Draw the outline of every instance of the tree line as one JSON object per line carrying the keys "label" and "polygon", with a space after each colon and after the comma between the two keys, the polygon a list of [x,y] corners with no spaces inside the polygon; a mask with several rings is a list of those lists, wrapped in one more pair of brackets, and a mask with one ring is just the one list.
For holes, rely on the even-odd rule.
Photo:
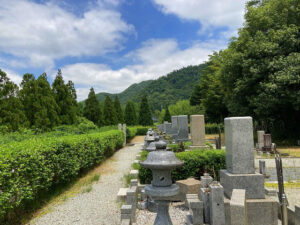
{"label": "tree line", "polygon": [[208,120],[212,122],[221,122],[225,116],[240,116],[249,115],[254,118],[256,127],[271,132],[276,139],[299,139],[300,135],[300,47],[300,4],[299,0],[252,0],[247,3],[244,26],[240,29],[236,38],[232,38],[227,49],[212,54],[206,64],[206,68],[202,71],[200,83],[196,85],[190,99],[191,106],[199,105],[203,109]]}
{"label": "tree line", "polygon": [[91,88],[88,99],[83,104],[77,102],[76,90],[72,81],[65,82],[60,68],[51,86],[48,81],[46,72],[42,74],[37,78],[32,74],[28,73],[24,74],[20,87],[9,79],[6,73],[0,69],[0,132],[8,132],[17,131],[23,128],[28,128],[36,130],[37,132],[50,130],[55,127],[61,125],[71,125],[76,124],[78,117],[83,116],[100,126],[114,125],[120,123],[126,123],[129,125],[152,125],[153,123],[147,97],[144,96],[140,105],[138,116],[133,102],[127,101],[124,113],[121,107],[120,102],[117,95],[113,101],[107,95],[102,108],[97,99],[93,88]]}

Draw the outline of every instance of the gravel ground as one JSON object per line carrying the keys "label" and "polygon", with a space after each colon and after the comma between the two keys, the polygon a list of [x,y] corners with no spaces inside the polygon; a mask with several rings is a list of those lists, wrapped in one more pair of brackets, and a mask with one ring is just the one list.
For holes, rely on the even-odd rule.
{"label": "gravel ground", "polygon": [[[292,168],[296,167],[300,167],[300,158],[282,158],[282,163],[283,167],[288,167]],[[268,167],[272,168],[276,168],[275,160],[274,158],[268,159],[270,158],[264,158],[258,159],[259,158],[255,159],[255,167],[258,168],[259,166],[259,160],[263,160],[266,161],[266,166],[268,169]]]}
{"label": "gravel ground", "polygon": [[119,188],[124,187],[123,175],[130,171],[131,165],[134,160],[136,155],[140,152],[141,147],[140,143],[133,146],[123,148],[114,154],[110,160],[106,163],[103,163],[102,167],[110,167],[110,173],[101,174],[100,180],[93,184],[91,192],[84,193],[80,193],[73,197],[69,198],[64,202],[62,204],[54,205],[50,212],[34,219],[27,225],[115,225],[120,224],[120,204],[116,202],[117,195]]}
{"label": "gravel ground", "polygon": [[[189,210],[185,207],[183,202],[174,202],[170,204],[170,206],[169,211],[171,219],[173,223],[173,225],[183,225],[185,224],[186,216],[188,211]],[[136,225],[153,225],[156,215],[156,213],[149,212],[148,210],[137,210],[137,216]]]}

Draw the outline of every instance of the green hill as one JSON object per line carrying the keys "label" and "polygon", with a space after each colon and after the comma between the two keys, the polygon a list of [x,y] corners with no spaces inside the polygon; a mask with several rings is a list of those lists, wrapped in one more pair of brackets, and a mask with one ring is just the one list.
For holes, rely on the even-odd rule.
{"label": "green hill", "polygon": [[100,102],[104,100],[107,95],[114,97],[116,94],[119,97],[121,104],[125,105],[128,100],[132,100],[135,102],[140,102],[141,96],[146,93],[152,110],[159,109],[164,106],[176,103],[178,100],[189,99],[193,90],[194,85],[198,83],[200,79],[202,70],[205,68],[205,64],[201,64],[197,66],[189,66],[172,72],[155,80],[150,80],[144,81],[140,83],[132,85],[122,92],[118,94],[102,93],[96,94],[97,98]]}

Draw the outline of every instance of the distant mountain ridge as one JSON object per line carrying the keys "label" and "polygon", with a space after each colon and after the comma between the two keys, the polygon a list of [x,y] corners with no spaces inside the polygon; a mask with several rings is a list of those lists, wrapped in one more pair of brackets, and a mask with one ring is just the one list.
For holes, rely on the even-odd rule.
{"label": "distant mountain ridge", "polygon": [[117,95],[122,105],[126,104],[127,101],[130,100],[134,101],[135,103],[140,102],[142,95],[146,94],[150,105],[152,110],[159,109],[168,105],[176,103],[178,100],[189,99],[193,90],[195,84],[199,83],[201,76],[202,70],[206,67],[204,63],[196,66],[189,66],[172,72],[155,80],[149,80],[138,83],[132,85],[122,92],[117,94],[104,93],[104,92],[96,94],[98,100],[101,102],[105,100],[106,96],[109,96],[113,98]]}

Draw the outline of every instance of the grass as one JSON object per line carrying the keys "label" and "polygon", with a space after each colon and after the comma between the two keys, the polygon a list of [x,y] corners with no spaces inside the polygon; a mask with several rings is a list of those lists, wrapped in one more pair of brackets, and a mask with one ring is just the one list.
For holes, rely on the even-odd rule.
{"label": "grass", "polygon": [[[300,182],[285,182],[284,185],[285,188],[300,188]],[[265,185],[265,187],[273,188],[277,189],[278,188],[278,184],[276,183],[270,183],[266,182]]]}
{"label": "grass", "polygon": [[89,186],[83,189],[81,193],[88,193],[92,191],[92,185],[89,185]]}
{"label": "grass", "polygon": [[281,153],[287,153],[290,155],[288,156],[296,157],[300,157],[300,147],[298,146],[295,146],[291,147],[278,147],[277,151],[278,150]]}
{"label": "grass", "polygon": [[131,179],[135,179],[136,178],[132,175],[128,173],[129,174],[125,174],[123,178],[124,178],[125,183],[126,187],[129,187],[131,182]]}

